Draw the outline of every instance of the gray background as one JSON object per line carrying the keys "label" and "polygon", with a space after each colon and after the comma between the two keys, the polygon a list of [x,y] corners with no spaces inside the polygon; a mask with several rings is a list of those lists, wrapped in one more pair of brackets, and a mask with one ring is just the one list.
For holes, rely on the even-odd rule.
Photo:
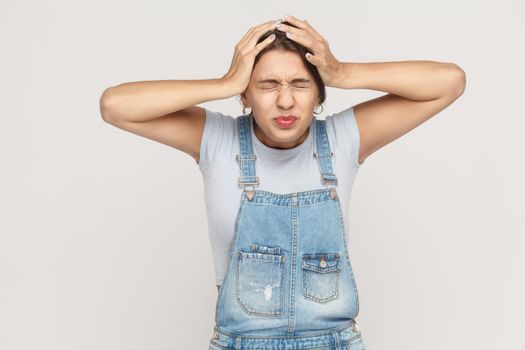
{"label": "gray background", "polygon": [[[427,122],[368,157],[355,182],[350,207],[350,242],[361,304],[358,320],[368,349],[525,349],[525,292],[524,165],[523,112],[525,7],[521,1],[372,1],[306,2],[302,1],[228,2],[93,1],[0,1],[0,117],[0,349],[206,349],[213,324],[216,291],[205,216],[201,175],[193,159],[180,151],[124,131],[103,122],[99,112],[99,97],[105,88],[125,81],[218,78],[227,72],[237,42],[251,26],[289,14],[309,21],[328,41],[335,56],[342,61],[364,62],[429,60],[458,63],[467,73],[467,88],[459,100]],[[384,93],[378,91],[330,89],[322,117]],[[242,113],[239,99],[233,97],[200,105],[234,115]]]}

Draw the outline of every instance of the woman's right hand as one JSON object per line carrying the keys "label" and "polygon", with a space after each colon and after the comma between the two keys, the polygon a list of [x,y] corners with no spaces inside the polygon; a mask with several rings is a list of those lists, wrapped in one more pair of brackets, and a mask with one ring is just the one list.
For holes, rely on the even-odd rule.
{"label": "woman's right hand", "polygon": [[270,36],[258,44],[256,44],[260,37],[267,32],[276,28],[278,21],[273,21],[273,20],[251,28],[236,45],[233,58],[229,70],[222,78],[234,86],[236,85],[237,93],[242,93],[248,87],[251,77],[255,58],[260,51],[270,44],[273,40],[272,36]]}

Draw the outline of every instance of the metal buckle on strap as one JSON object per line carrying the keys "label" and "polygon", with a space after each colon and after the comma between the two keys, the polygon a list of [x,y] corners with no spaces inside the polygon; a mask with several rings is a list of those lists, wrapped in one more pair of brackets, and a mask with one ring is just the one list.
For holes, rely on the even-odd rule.
{"label": "metal buckle on strap", "polygon": [[315,151],[313,154],[314,158],[330,157],[334,156],[333,155],[333,153],[334,152],[330,151],[330,154],[328,154],[318,155]]}
{"label": "metal buckle on strap", "polygon": [[337,185],[338,182],[337,179],[336,177],[334,180],[329,179],[325,179],[323,176],[323,174],[321,174],[321,180],[323,183],[324,184],[332,184]]}
{"label": "metal buckle on strap", "polygon": [[[244,160],[248,160],[252,159],[253,160],[257,160],[257,157],[255,153],[251,154],[253,155],[243,156],[242,159]],[[236,160],[239,161],[241,159],[241,155],[237,154],[236,156]]]}
{"label": "metal buckle on strap", "polygon": [[238,180],[239,187],[248,186],[258,186],[259,184],[259,178],[260,177],[256,176],[256,181],[254,182],[243,182],[242,183],[241,178],[239,175]]}
{"label": "metal buckle on strap", "polygon": [[256,181],[254,182],[243,182],[241,181],[241,177],[238,178],[239,187],[244,187],[251,186],[252,188],[253,189],[249,190],[245,188],[244,191],[245,192],[248,199],[249,200],[251,201],[254,196],[255,192],[255,186],[259,186],[259,178],[260,177],[256,176]]}

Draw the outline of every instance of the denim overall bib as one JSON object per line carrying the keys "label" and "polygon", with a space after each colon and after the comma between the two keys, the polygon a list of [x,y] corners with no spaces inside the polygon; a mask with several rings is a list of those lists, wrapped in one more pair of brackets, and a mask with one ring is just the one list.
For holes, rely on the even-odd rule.
{"label": "denim overall bib", "polygon": [[336,189],[337,179],[333,173],[331,159],[333,155],[328,142],[325,121],[313,117],[314,155],[319,167],[321,184],[327,187],[286,194],[280,194],[253,189],[260,184],[255,167],[256,155],[252,152],[251,126],[253,115],[242,115],[236,119],[241,153],[235,156],[240,168],[239,186],[243,188],[235,224],[235,229],[228,268],[217,298],[214,328],[212,334],[209,349],[293,349],[340,350],[344,349],[361,350],[366,349],[355,319],[359,311],[358,293],[351,266],[346,242],[341,207]]}

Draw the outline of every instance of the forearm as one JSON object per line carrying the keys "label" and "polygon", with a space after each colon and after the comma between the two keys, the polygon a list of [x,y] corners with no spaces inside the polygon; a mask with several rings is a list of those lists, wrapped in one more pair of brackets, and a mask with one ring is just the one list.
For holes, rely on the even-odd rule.
{"label": "forearm", "polygon": [[397,62],[384,62],[362,63],[343,62],[340,78],[335,87],[350,89],[370,89],[395,94],[413,100],[432,100],[447,95],[456,94],[464,88],[465,82],[465,73],[460,67],[453,63],[446,63],[431,61],[401,61]]}
{"label": "forearm", "polygon": [[150,120],[203,102],[231,97],[238,93],[236,88],[231,85],[227,79],[219,79],[193,80],[164,80],[131,82],[125,83],[106,89],[100,98],[100,108],[103,118],[107,120],[124,120],[137,122]]}

